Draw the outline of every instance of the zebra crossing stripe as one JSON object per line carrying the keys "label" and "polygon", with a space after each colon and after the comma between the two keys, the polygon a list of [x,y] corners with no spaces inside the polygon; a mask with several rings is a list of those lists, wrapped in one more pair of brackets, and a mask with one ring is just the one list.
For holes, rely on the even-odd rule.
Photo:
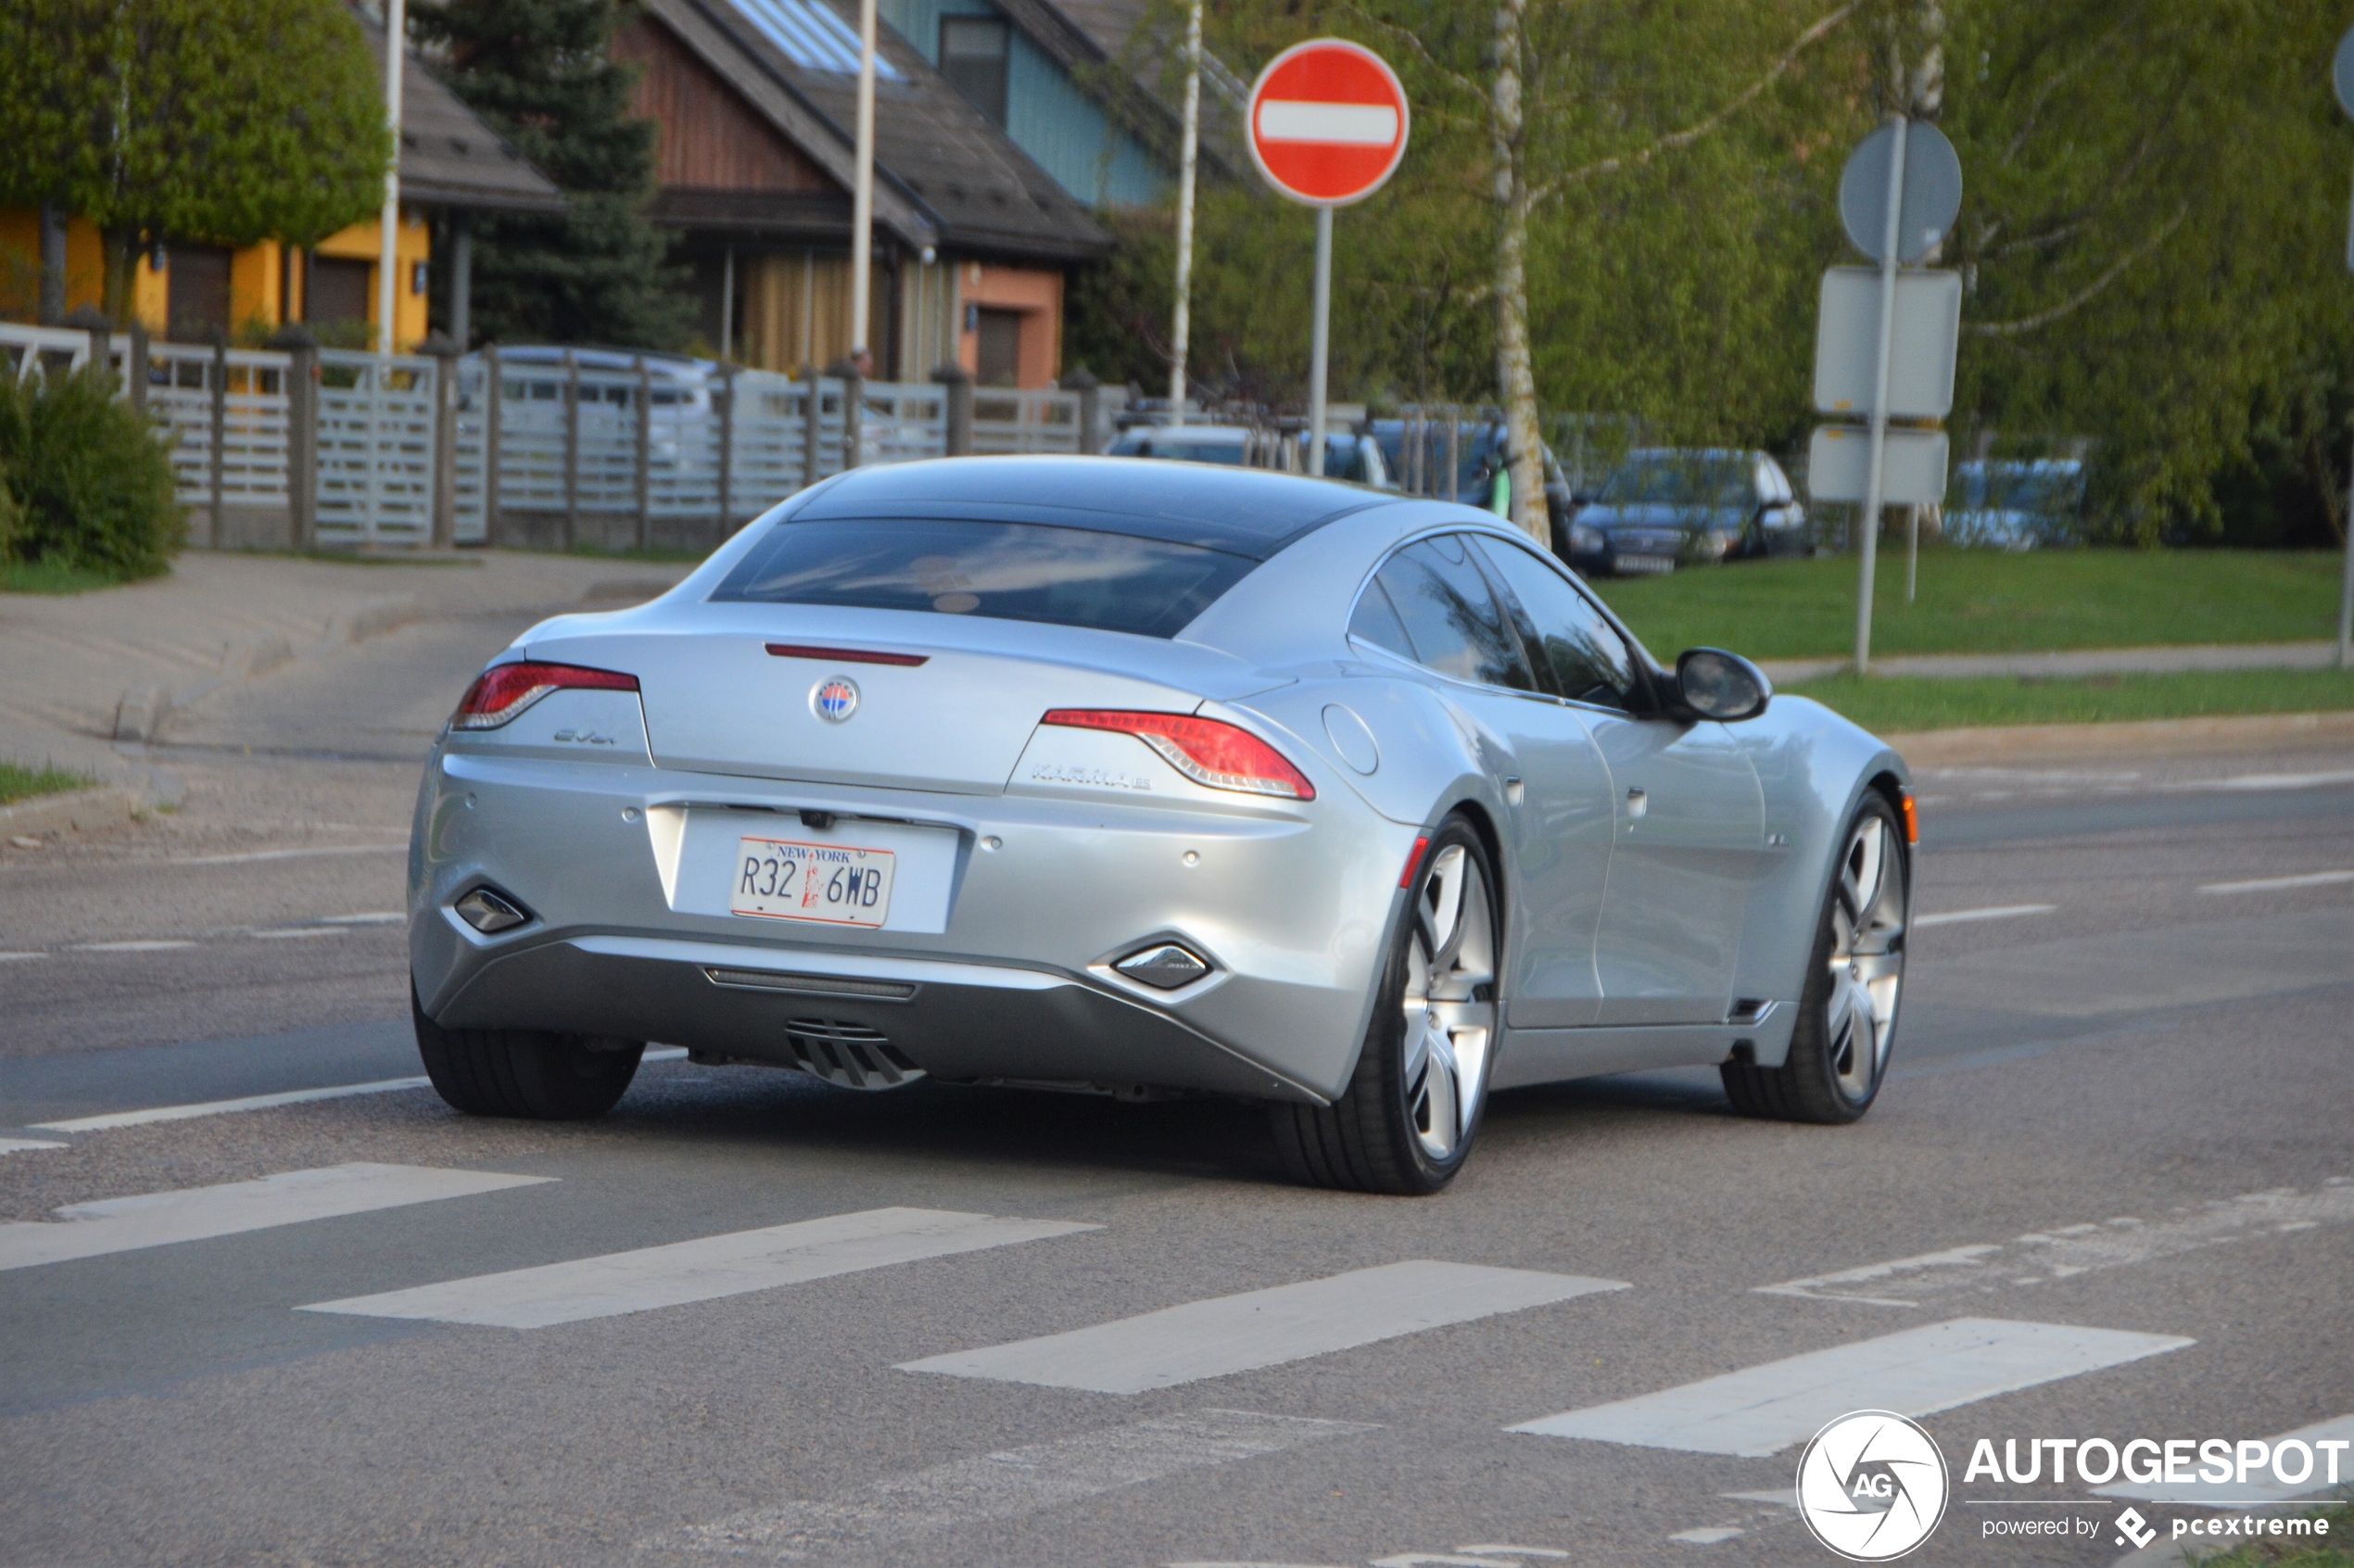
{"label": "zebra crossing stripe", "polygon": [[1190,1411],[969,1458],[879,1481],[842,1500],[797,1501],[750,1511],[640,1543],[641,1548],[784,1559],[859,1546],[881,1545],[985,1522],[1019,1518],[1180,1473],[1220,1466],[1310,1444],[1379,1430],[1371,1424],[1212,1409]]}
{"label": "zebra crossing stripe", "polygon": [[[2301,1444],[2305,1448],[2306,1474],[2301,1482],[2282,1483],[2275,1477],[2284,1465],[2274,1458],[2272,1468],[2251,1466],[2272,1480],[2243,1484],[2235,1479],[2228,1482],[2126,1483],[2094,1487],[2097,1495],[2167,1504],[2226,1508],[2280,1503],[2336,1490],[2354,1478],[2354,1414],[2343,1415],[2265,1440],[2268,1455],[2276,1455],[2285,1445]],[[2337,1445],[2334,1453],[2322,1447],[2326,1444]]]}
{"label": "zebra crossing stripe", "polygon": [[62,1222],[23,1221],[0,1224],[0,1271],[234,1234],[296,1223],[548,1182],[554,1178],[370,1163],[351,1164],[283,1173],[252,1181],[79,1204],[54,1210]]}
{"label": "zebra crossing stripe", "polygon": [[1091,1224],[1012,1219],[918,1208],[874,1209],[304,1306],[298,1310],[522,1329],[532,1329],[708,1300],[895,1264],[1100,1229]]}
{"label": "zebra crossing stripe", "polygon": [[1627,1400],[1577,1410],[1515,1425],[1508,1431],[1695,1452],[1764,1458],[1803,1440],[1838,1415],[1868,1408],[1917,1417],[2024,1388],[2189,1347],[2196,1341],[2176,1336],[1986,1319],[1959,1319],[1765,1364]]}
{"label": "zebra crossing stripe", "polygon": [[1313,1357],[1431,1328],[1629,1287],[1622,1282],[1429,1260],[1414,1260],[1348,1272],[1319,1280],[1203,1300],[1070,1332],[905,1363],[899,1369],[1118,1394],[1132,1394]]}

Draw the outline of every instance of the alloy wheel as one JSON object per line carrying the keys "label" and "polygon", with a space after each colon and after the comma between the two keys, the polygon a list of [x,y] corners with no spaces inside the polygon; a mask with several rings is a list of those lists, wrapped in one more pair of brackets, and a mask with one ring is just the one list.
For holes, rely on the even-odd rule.
{"label": "alloy wheel", "polygon": [[1479,863],[1459,843],[1439,851],[1418,890],[1412,907],[1402,997],[1405,1097],[1415,1133],[1426,1157],[1442,1165],[1457,1157],[1476,1119],[1485,1091],[1494,1036],[1496,961],[1492,906]]}
{"label": "alloy wheel", "polygon": [[1857,819],[1839,863],[1831,906],[1830,981],[1824,1021],[1828,1055],[1840,1089],[1854,1103],[1872,1096],[1885,1066],[1896,1017],[1905,961],[1905,924],[1907,909],[1905,864],[1890,823],[1879,814],[1867,813]]}

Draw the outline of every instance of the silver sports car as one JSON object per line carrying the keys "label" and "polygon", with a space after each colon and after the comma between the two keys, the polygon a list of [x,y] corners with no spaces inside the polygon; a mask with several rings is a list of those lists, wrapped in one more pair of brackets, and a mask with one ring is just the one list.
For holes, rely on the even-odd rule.
{"label": "silver sports car", "polygon": [[1266,1102],[1286,1163],[1304,1181],[1382,1192],[1431,1193],[1462,1168],[1493,1090],[1633,1069],[1716,1063],[1734,1106],[1753,1115],[1840,1123],[1862,1116],[1882,1082],[1896,1023],[1909,910],[1913,810],[1903,762],[1879,740],[1718,650],[1689,651],[1666,672],[1569,573],[1487,512],[1259,471],[1098,459],[987,458],[859,469],[804,491],[741,531],[674,590],[636,609],[548,620],[500,656],[468,689],[425,768],[410,848],[410,929],[417,1039],[436,1088],[464,1112],[544,1118],[597,1116],[622,1094],[649,1040],[684,1044],[698,1061],[794,1068],[854,1090],[933,1080],[1144,1096],[1194,1091]]}

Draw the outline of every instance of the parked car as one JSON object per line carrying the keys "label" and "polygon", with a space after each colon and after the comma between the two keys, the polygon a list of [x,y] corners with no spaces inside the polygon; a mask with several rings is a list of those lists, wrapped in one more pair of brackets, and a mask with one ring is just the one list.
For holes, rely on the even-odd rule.
{"label": "parked car", "polygon": [[[612,377],[634,374],[639,355],[636,351],[541,345],[500,346],[497,351],[502,366],[529,366],[538,371],[562,366],[568,352],[581,370],[595,373],[596,393],[583,401],[601,401],[615,407],[629,407],[630,388]],[[652,382],[651,404],[654,409],[707,411],[712,408],[711,383],[718,378],[718,365],[714,361],[679,355],[649,352],[642,356]]]}
{"label": "parked car", "polygon": [[[1281,435],[1241,425],[1219,424],[1155,425],[1136,425],[1122,433],[1107,450],[1108,456],[1151,458],[1257,467],[1273,467],[1284,442]],[[1386,488],[1396,487],[1378,442],[1360,435],[1327,433],[1324,477]]]}
{"label": "parked car", "polygon": [[711,1066],[794,1068],[845,1089],[889,1090],[920,1080],[1128,1095],[1205,1092],[1264,1104],[1289,1169],[1317,1183],[1415,1195],[1445,1186],[1470,1153],[1490,1090],[1640,1069],[1715,1064],[1737,1111],[1800,1122],[1854,1122],[1880,1091],[1899,1021],[1915,834],[1905,764],[1885,743],[1721,650],[1691,649],[1664,667],[1557,562],[1486,512],[1237,467],[1000,456],[856,469],[804,490],[744,528],[672,590],[631,610],[561,615],[525,632],[469,687],[427,759],[413,823],[407,901],[414,1033],[435,1089],[467,1114],[585,1119],[615,1104],[655,1039]]}
{"label": "parked car", "polygon": [[2075,543],[2085,483],[2082,462],[2072,460],[1974,461],[1956,464],[1950,485],[1941,534],[1948,545],[2021,551]]}
{"label": "parked car", "polygon": [[[1419,470],[1424,479],[1415,492],[1487,509],[1491,505],[1496,469],[1509,460],[1509,427],[1500,419],[1463,421],[1457,424],[1455,472],[1451,477],[1436,472],[1446,467],[1447,424],[1390,419],[1369,421],[1369,431],[1380,445],[1389,470],[1402,487],[1411,484],[1413,454],[1409,444],[1418,440],[1423,447]],[[1601,562],[1597,552],[1579,553],[1571,525],[1578,500],[1550,446],[1542,453],[1548,515],[1554,552],[1580,572],[1589,572]]]}
{"label": "parked car", "polygon": [[1608,575],[1667,574],[1680,565],[1807,553],[1812,547],[1805,516],[1787,476],[1770,455],[1755,450],[1641,449],[1630,452],[1590,503],[1578,511],[1572,525],[1572,550]]}

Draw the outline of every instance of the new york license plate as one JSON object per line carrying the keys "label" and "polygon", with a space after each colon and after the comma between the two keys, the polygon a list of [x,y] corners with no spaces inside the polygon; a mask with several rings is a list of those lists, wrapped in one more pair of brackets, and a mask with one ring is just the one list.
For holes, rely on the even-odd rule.
{"label": "new york license plate", "polygon": [[895,856],[892,851],[748,836],[741,838],[732,875],[729,907],[734,915],[880,928],[887,919]]}

